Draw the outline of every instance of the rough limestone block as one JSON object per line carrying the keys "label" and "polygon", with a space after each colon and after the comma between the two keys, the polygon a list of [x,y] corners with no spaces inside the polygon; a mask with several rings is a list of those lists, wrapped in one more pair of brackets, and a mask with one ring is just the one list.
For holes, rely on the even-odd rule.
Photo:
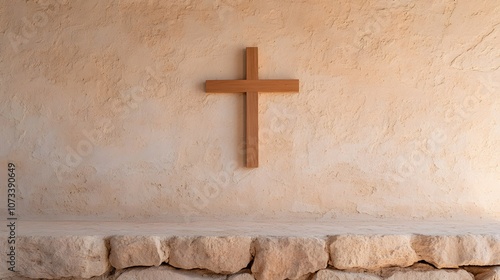
{"label": "rough limestone block", "polygon": [[406,269],[404,270],[397,271],[389,277],[385,279],[390,280],[429,280],[433,279],[440,280],[474,280],[474,276],[466,271],[462,269],[452,270],[446,269],[420,270]]}
{"label": "rough limestone block", "polygon": [[121,269],[134,266],[158,266],[163,262],[168,260],[168,249],[162,247],[161,241],[160,237],[154,236],[113,236],[110,240],[111,251],[109,258],[111,265],[117,269]]}
{"label": "rough limestone block", "polygon": [[297,278],[292,278],[289,280],[310,280],[314,274],[315,273],[308,273],[306,274],[301,276]]}
{"label": "rough limestone block", "polygon": [[466,267],[461,267],[461,268],[474,275],[477,275],[483,273],[488,272],[492,270],[492,267],[490,266],[464,266]]}
{"label": "rough limestone block", "polygon": [[75,277],[88,278],[104,274],[109,269],[108,254],[108,249],[105,241],[103,237],[89,236],[60,236],[56,237],[48,236],[28,236],[24,237],[18,237],[17,248],[18,257],[17,262],[20,275],[32,278],[46,278],[51,279],[65,277]]}
{"label": "rough limestone block", "polygon": [[[9,271],[9,267],[10,267],[8,260],[12,257],[7,255],[8,254],[14,255],[15,253],[14,252],[10,253],[10,247],[13,244],[9,244],[7,236],[0,236],[0,251],[2,255],[0,259],[1,259],[0,264],[0,279],[6,279],[11,276],[15,276],[14,272]],[[14,261],[11,265],[17,265]],[[16,256],[12,256],[13,259]],[[15,270],[17,270],[17,267],[15,267]]]}
{"label": "rough limestone block", "polygon": [[[113,273],[107,273],[103,275],[89,278],[72,277],[68,278],[61,278],[57,280],[116,280],[117,277],[119,273],[115,272]],[[22,280],[20,279],[12,279],[15,280]],[[32,279],[26,279],[29,280],[34,280]]]}
{"label": "rough limestone block", "polygon": [[246,267],[252,259],[251,249],[252,237],[230,236],[228,237],[175,237],[171,239],[169,243],[170,249],[169,264],[175,267],[186,269],[193,269],[197,268],[210,270],[217,273],[228,274],[232,274],[237,272]]}
{"label": "rough limestone block", "polygon": [[167,266],[157,266],[159,267],[139,268],[135,268],[129,269],[122,273],[116,280],[151,280],[155,279],[176,280],[225,280],[227,276],[216,275],[211,273],[207,273],[202,271],[185,271],[177,269]]}
{"label": "rough limestone block", "polygon": [[[18,276],[12,276],[14,277],[0,278],[0,279],[5,280],[33,280],[33,278]],[[84,280],[95,280],[92,278],[87,278]],[[72,277],[70,280],[74,280]],[[65,280],[68,278],[64,279],[63,277],[63,280]]]}
{"label": "rough limestone block", "polygon": [[255,279],[251,273],[240,273],[238,274],[232,275],[228,277],[228,280],[255,280]]}
{"label": "rough limestone block", "polygon": [[262,237],[256,239],[254,243],[255,257],[251,270],[256,279],[263,280],[271,280],[291,278],[290,279],[298,278],[304,275],[326,268],[328,260],[328,254],[326,250],[326,244],[324,240],[316,238],[280,237]]}
{"label": "rough limestone block", "polygon": [[500,235],[469,235],[447,236],[433,236],[419,235],[414,237],[413,246],[420,258],[434,265],[439,268],[457,268],[461,266],[491,266],[500,264]]}
{"label": "rough limestone block", "polygon": [[382,278],[376,275],[367,273],[353,272],[348,272],[336,270],[326,269],[318,271],[313,277],[312,280],[382,280]]}
{"label": "rough limestone block", "polygon": [[392,266],[407,267],[419,261],[418,257],[411,245],[412,238],[411,235],[340,235],[331,237],[329,241],[330,259],[329,263],[336,268],[341,269],[361,268],[371,270]]}
{"label": "rough limestone block", "polygon": [[493,268],[488,271],[486,271],[477,275],[476,275],[475,279],[478,280],[500,280],[500,267],[497,267]]}
{"label": "rough limestone block", "polygon": [[[107,273],[100,276],[93,277],[89,278],[73,277],[70,277],[58,278],[58,280],[116,280],[116,278],[114,274],[110,274],[108,275]],[[2,280],[35,280],[35,279],[27,277],[17,276],[12,276],[14,277],[0,278]],[[35,278],[38,280],[44,280],[41,278]]]}

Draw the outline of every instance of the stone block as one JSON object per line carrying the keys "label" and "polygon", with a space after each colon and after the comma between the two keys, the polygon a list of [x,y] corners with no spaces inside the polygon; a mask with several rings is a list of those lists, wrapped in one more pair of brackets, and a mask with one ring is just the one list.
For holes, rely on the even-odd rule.
{"label": "stone block", "polygon": [[318,271],[313,277],[312,280],[381,280],[383,279],[379,276],[374,274],[359,272],[349,272],[337,270],[327,269],[326,269]]}
{"label": "stone block", "polygon": [[330,265],[338,269],[348,269],[361,268],[371,270],[375,270],[381,268],[393,266],[404,267],[410,266],[419,260],[417,255],[412,247],[412,235],[340,235],[331,237],[329,241]]}
{"label": "stone block", "polygon": [[251,273],[237,273],[239,274],[235,274],[228,277],[228,280],[255,280],[255,279]]}
{"label": "stone block", "polygon": [[386,280],[427,280],[431,279],[442,280],[474,280],[474,276],[466,271],[462,269],[441,269],[425,270],[407,269],[394,272],[391,276],[387,277]]}
{"label": "stone block", "polygon": [[457,268],[461,266],[489,266],[500,265],[500,235],[474,235],[468,234],[466,235],[436,236],[419,235],[414,237],[413,246],[420,258],[434,265],[438,268]]}
{"label": "stone block", "polygon": [[168,249],[162,247],[161,238],[156,236],[113,236],[110,240],[110,254],[109,258],[111,265],[117,269],[121,269],[136,266],[158,266],[163,262],[168,260]]}
{"label": "stone block", "polygon": [[192,271],[188,271],[176,269],[165,265],[162,266],[145,268],[134,268],[128,269],[115,279],[118,280],[153,280],[157,279],[174,280],[226,280],[227,276],[212,274],[214,273],[208,273],[205,271],[196,270]]}
{"label": "stone block", "polygon": [[255,256],[253,264],[251,268],[253,274],[257,280],[293,279],[298,278],[307,274],[326,268],[328,260],[328,254],[326,250],[326,243],[323,239],[313,238],[285,237],[262,237],[256,239],[254,243]]}
{"label": "stone block", "polygon": [[475,279],[478,280],[500,280],[500,267],[493,267],[495,268],[490,268],[490,269],[475,276]]}
{"label": "stone block", "polygon": [[178,268],[189,269],[193,269],[197,268],[210,270],[216,273],[229,274],[235,273],[246,267],[252,259],[251,249],[252,237],[235,236],[221,237],[206,237],[175,237],[170,240],[169,245],[170,249],[169,264]]}
{"label": "stone block", "polygon": [[106,242],[103,237],[91,236],[25,236],[17,238],[18,270],[20,275],[32,278],[43,278],[52,279],[66,277],[75,277],[88,278],[101,275],[107,272],[110,267],[108,260],[108,250]]}

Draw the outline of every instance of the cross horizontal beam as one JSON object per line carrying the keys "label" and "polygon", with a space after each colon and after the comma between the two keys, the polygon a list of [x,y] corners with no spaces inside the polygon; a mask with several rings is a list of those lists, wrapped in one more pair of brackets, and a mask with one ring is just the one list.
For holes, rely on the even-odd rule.
{"label": "cross horizontal beam", "polygon": [[287,80],[206,80],[206,93],[224,93],[231,92],[235,93],[256,92],[299,92],[299,80],[295,79],[291,79]]}

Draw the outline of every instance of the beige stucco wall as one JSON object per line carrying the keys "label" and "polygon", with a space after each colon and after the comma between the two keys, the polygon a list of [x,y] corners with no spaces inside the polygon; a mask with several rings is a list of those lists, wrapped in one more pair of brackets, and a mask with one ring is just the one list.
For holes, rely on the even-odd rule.
{"label": "beige stucco wall", "polygon": [[[0,133],[1,184],[5,183],[7,161],[17,164],[17,212],[22,219],[43,219],[173,220],[228,217],[258,220],[279,217],[350,218],[359,217],[460,219],[464,217],[500,218],[500,5],[498,1],[407,0],[237,1],[222,0],[212,1],[96,1],[5,1],[0,1]],[[244,99],[242,94],[204,94],[205,79],[243,79],[244,47],[259,46],[260,78],[300,78],[300,94],[260,94],[260,168],[244,168]],[[1,197],[3,202],[7,192],[2,186]],[[7,203],[0,203],[3,216]]]}

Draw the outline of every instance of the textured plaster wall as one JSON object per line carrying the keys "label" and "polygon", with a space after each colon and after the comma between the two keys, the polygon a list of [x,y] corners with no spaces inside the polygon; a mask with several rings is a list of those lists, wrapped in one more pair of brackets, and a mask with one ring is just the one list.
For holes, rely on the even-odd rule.
{"label": "textured plaster wall", "polygon": [[[500,218],[500,5],[498,1],[407,0],[237,1],[222,0],[210,1],[74,1],[54,0],[36,1],[0,1],[0,150],[2,185],[6,183],[6,162],[17,164],[17,210],[20,217],[27,219],[179,220],[228,217],[252,220],[295,217],[327,218],[354,217],[461,219],[465,217]],[[260,94],[260,168],[244,168],[244,99],[242,94],[204,94],[205,79],[244,79],[244,47],[259,46],[260,78],[300,78],[300,94]],[[1,197],[5,202],[6,190],[2,186]],[[0,203],[4,215],[7,203]]]}

